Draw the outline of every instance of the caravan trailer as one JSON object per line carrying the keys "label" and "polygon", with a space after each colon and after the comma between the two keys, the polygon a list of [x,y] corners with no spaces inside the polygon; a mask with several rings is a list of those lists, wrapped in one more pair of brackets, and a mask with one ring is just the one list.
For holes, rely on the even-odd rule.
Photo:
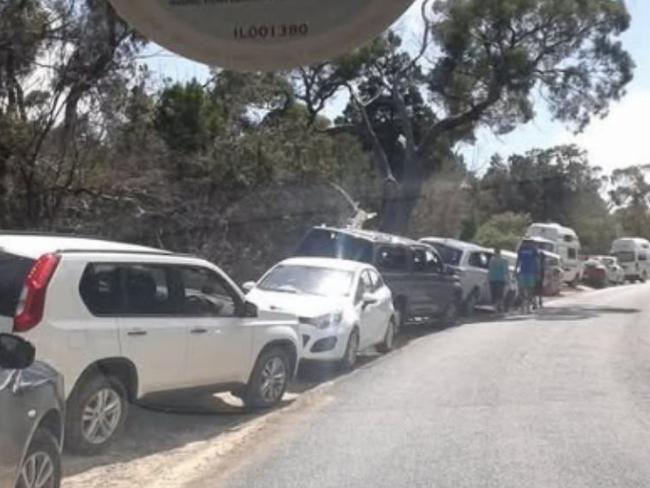
{"label": "caravan trailer", "polygon": [[525,235],[527,238],[534,237],[538,237],[552,242],[554,248],[546,250],[559,255],[562,261],[563,275],[563,281],[575,287],[581,279],[582,267],[580,259],[581,245],[578,237],[576,233],[573,229],[554,223],[533,223],[527,230]]}

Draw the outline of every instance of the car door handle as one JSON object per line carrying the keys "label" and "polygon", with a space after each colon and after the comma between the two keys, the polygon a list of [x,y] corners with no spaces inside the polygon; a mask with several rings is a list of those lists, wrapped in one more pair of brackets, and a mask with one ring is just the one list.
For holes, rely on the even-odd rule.
{"label": "car door handle", "polygon": [[145,336],[148,334],[147,331],[141,330],[132,330],[128,332],[127,331],[127,335],[132,337]]}
{"label": "car door handle", "polygon": [[205,328],[199,327],[197,327],[190,330],[191,334],[199,335],[200,334],[205,334],[209,331]]}

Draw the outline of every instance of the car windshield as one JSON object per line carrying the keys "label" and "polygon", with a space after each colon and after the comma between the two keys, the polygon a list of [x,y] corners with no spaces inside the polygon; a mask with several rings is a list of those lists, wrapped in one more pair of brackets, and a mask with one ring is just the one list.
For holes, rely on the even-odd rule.
{"label": "car windshield", "polygon": [[616,252],[617,259],[618,257],[619,262],[624,263],[634,262],[636,259],[636,254],[633,252],[626,251]]}
{"label": "car windshield", "polygon": [[454,266],[459,266],[463,253],[463,251],[457,248],[444,244],[436,242],[432,242],[426,241],[431,245],[437,250],[443,262],[443,263]]}
{"label": "car windshield", "polygon": [[553,252],[555,251],[555,247],[553,243],[543,241],[533,240],[525,240],[521,242],[524,244],[531,245],[539,249],[544,251]]}
{"label": "car windshield", "polygon": [[368,240],[357,238],[346,233],[322,229],[313,229],[308,233],[299,246],[295,254],[297,256],[322,257],[327,257],[352,260],[371,263],[373,255],[372,245]]}
{"label": "car windshield", "polygon": [[272,270],[257,286],[260,290],[296,294],[305,294],[336,298],[347,296],[351,293],[351,289],[354,273],[350,271],[330,269],[310,266],[286,265],[281,265]]}

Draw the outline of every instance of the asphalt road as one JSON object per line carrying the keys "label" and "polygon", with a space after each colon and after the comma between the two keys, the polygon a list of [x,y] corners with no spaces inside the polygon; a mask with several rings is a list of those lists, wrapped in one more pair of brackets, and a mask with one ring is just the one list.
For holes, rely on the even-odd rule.
{"label": "asphalt road", "polygon": [[535,317],[510,317],[501,321],[469,324],[424,336],[384,358],[367,364],[334,384],[311,393],[313,398],[303,407],[282,414],[192,486],[288,488],[378,487],[528,487],[650,487],[650,285],[632,285],[558,300]]}

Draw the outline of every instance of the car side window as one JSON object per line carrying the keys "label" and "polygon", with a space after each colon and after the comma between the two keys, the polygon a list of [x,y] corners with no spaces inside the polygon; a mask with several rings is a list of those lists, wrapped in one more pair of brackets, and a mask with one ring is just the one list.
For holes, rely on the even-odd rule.
{"label": "car side window", "polygon": [[442,264],[440,258],[435,253],[430,250],[420,249],[413,249],[413,271],[417,272],[436,273],[442,272]]}
{"label": "car side window", "polygon": [[414,249],[412,255],[412,262],[413,260],[412,267],[413,271],[418,272],[422,272],[426,271],[426,252],[422,249]]}
{"label": "car side window", "polygon": [[181,313],[185,316],[210,317],[232,317],[237,316],[237,304],[238,300],[235,291],[216,273],[210,269],[198,267],[184,267],[179,270],[182,287]]}
{"label": "car side window", "polygon": [[90,263],[85,269],[81,279],[79,289],[82,300],[92,314],[97,316],[116,315],[122,311],[122,295],[120,279],[119,266],[114,264],[94,264]]}
{"label": "car side window", "polygon": [[363,296],[367,293],[373,293],[373,286],[371,277],[367,270],[361,273],[358,284],[357,291],[355,297],[355,303],[359,303],[363,300]]}
{"label": "car side window", "polygon": [[470,256],[469,261],[469,265],[476,268],[487,269],[489,266],[489,260],[487,255],[483,252],[473,252]]}
{"label": "car side window", "polygon": [[402,247],[398,247],[384,246],[379,249],[377,266],[381,269],[389,271],[405,271],[407,268],[407,250]]}
{"label": "car side window", "polygon": [[383,287],[384,283],[380,275],[373,270],[367,270],[367,274],[368,273],[371,280],[373,292],[377,291]]}
{"label": "car side window", "polygon": [[151,316],[174,315],[178,312],[171,290],[171,271],[170,267],[162,265],[136,264],[138,265],[122,265],[124,270],[125,314],[132,316]]}
{"label": "car side window", "polygon": [[443,269],[442,259],[435,253],[429,250],[425,252],[425,269],[429,272],[442,273]]}

